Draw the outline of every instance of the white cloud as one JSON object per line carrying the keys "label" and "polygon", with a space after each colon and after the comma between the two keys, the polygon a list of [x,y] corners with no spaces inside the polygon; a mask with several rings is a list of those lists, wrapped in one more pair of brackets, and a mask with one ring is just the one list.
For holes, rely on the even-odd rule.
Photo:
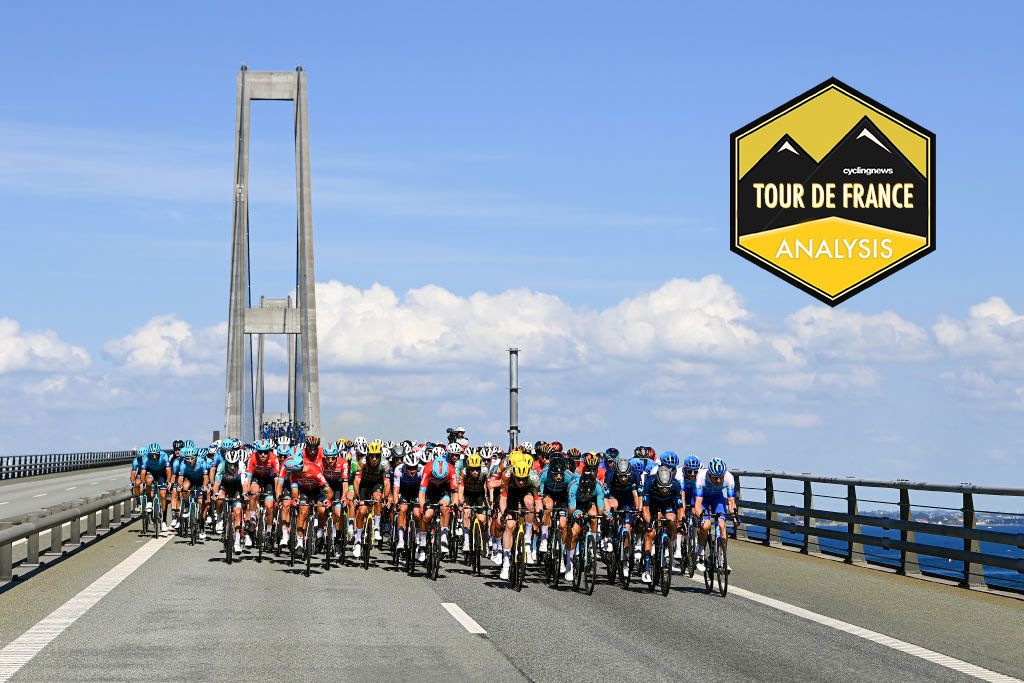
{"label": "white cloud", "polygon": [[820,358],[856,362],[871,361],[875,362],[920,361],[932,356],[934,351],[926,330],[890,311],[868,315],[819,306],[808,306],[788,316],[785,321],[786,330],[794,342],[796,353],[816,356]]}
{"label": "white cloud", "polygon": [[1024,350],[1024,317],[1016,313],[1005,300],[999,297],[993,297],[972,307],[966,320],[959,320],[943,315],[932,329],[939,344],[954,356],[983,356],[993,358],[1019,357]]}
{"label": "white cloud", "polygon": [[223,323],[195,332],[191,325],[171,315],[161,315],[153,318],[124,337],[107,342],[104,346],[105,352],[114,363],[127,372],[135,374],[180,377],[215,374],[223,371],[225,359],[227,325]]}
{"label": "white cloud", "polygon": [[748,430],[743,428],[736,428],[727,432],[725,436],[726,443],[740,446],[761,444],[765,442],[766,438],[765,434],[759,431]]}
{"label": "white cloud", "polygon": [[56,372],[77,371],[89,366],[91,360],[89,354],[81,347],[69,344],[61,340],[55,332],[47,330],[41,331],[23,331],[18,322],[9,318],[0,318],[0,374],[22,371]]}

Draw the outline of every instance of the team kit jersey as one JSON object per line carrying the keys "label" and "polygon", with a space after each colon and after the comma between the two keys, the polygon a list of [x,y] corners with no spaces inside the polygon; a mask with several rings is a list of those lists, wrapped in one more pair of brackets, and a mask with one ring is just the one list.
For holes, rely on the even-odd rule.
{"label": "team kit jersey", "polygon": [[726,471],[720,484],[714,484],[706,469],[700,469],[695,482],[694,495],[702,498],[702,507],[712,514],[723,514],[728,512],[727,499],[735,497],[735,481],[731,472]]}

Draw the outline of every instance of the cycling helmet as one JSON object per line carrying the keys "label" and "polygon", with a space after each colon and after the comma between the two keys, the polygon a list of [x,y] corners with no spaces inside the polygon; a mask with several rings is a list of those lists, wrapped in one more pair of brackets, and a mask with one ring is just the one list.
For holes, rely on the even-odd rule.
{"label": "cycling helmet", "polygon": [[290,438],[287,436],[280,436],[277,440],[278,446],[284,446],[286,447],[290,445]]}
{"label": "cycling helmet", "polygon": [[460,434],[465,434],[466,430],[466,428],[461,426],[453,429],[453,433]]}
{"label": "cycling helmet", "polygon": [[431,455],[435,458],[443,458],[446,452],[444,447],[439,445],[435,445],[431,450]]}
{"label": "cycling helmet", "polygon": [[184,443],[183,447],[185,448],[190,447],[195,448],[196,446],[194,441],[190,439],[184,441]]}
{"label": "cycling helmet", "polygon": [[407,451],[411,450],[414,444],[411,440],[406,439],[401,442],[401,444],[405,449]]}
{"label": "cycling helmet", "polygon": [[550,454],[551,450],[550,444],[543,442],[538,441],[534,446],[535,452],[545,454]]}
{"label": "cycling helmet", "polygon": [[671,451],[666,451],[661,457],[661,464],[670,467],[674,468],[678,467],[680,461],[678,456],[675,452]]}
{"label": "cycling helmet", "polygon": [[449,443],[446,448],[447,453],[452,455],[456,455],[460,454],[462,450],[459,444],[455,443]]}
{"label": "cycling helmet", "polygon": [[404,456],[403,461],[403,465],[407,467],[418,467],[420,464],[420,460],[418,454],[409,453]]}
{"label": "cycling helmet", "polygon": [[556,442],[551,442],[550,447],[551,447],[551,451],[557,453],[561,453],[563,449],[561,442],[555,441]]}
{"label": "cycling helmet", "polygon": [[366,451],[368,455],[382,455],[382,441],[376,440],[367,444],[367,451]]}
{"label": "cycling helmet", "polygon": [[565,454],[572,458],[577,459],[581,457],[581,450],[575,447],[570,447]]}
{"label": "cycling helmet", "polygon": [[293,450],[287,445],[283,444],[277,446],[276,451],[277,455],[283,458],[290,458],[293,454]]}
{"label": "cycling helmet", "polygon": [[619,450],[613,447],[609,447],[605,452],[606,456],[612,459],[619,457]]}
{"label": "cycling helmet", "polygon": [[634,457],[638,458],[642,458],[646,457],[646,448],[642,446],[637,446],[634,450]]}
{"label": "cycling helmet", "polygon": [[268,439],[261,439],[256,442],[255,447],[256,452],[267,452],[272,451],[274,447],[272,442]]}
{"label": "cycling helmet", "polygon": [[726,463],[720,458],[715,458],[710,461],[707,468],[709,474],[714,477],[722,477],[726,472]]}
{"label": "cycling helmet", "polygon": [[339,450],[336,444],[332,442],[328,442],[323,448],[323,458],[336,458],[339,454]]}
{"label": "cycling helmet", "polygon": [[671,467],[663,465],[658,467],[655,477],[654,488],[662,495],[667,495],[671,490],[674,479],[674,474]]}
{"label": "cycling helmet", "polygon": [[303,468],[303,461],[300,455],[292,454],[286,459],[284,464],[285,468],[288,472],[300,472]]}
{"label": "cycling helmet", "polygon": [[443,458],[439,458],[434,460],[431,470],[431,475],[432,479],[439,482],[448,479],[450,468],[448,461]]}
{"label": "cycling helmet", "polygon": [[221,440],[220,449],[223,450],[229,450],[235,448],[237,443],[235,439],[229,437]]}
{"label": "cycling helmet", "polygon": [[529,476],[531,469],[531,463],[525,459],[529,456],[527,456],[518,459],[512,466],[513,472],[513,476],[519,479],[524,479]]}
{"label": "cycling helmet", "polygon": [[177,451],[182,450],[185,444],[183,440],[179,439],[173,441],[172,450]]}
{"label": "cycling helmet", "polygon": [[242,457],[242,453],[238,450],[232,450],[224,455],[225,462],[232,465],[236,465],[240,462]]}
{"label": "cycling helmet", "polygon": [[585,467],[598,467],[600,462],[599,456],[595,453],[588,453],[583,457]]}
{"label": "cycling helmet", "polygon": [[180,452],[180,456],[186,459],[193,458],[197,457],[197,450],[193,447],[183,447]]}
{"label": "cycling helmet", "polygon": [[531,442],[526,442],[520,446],[523,452],[532,455],[536,453],[534,446]]}
{"label": "cycling helmet", "polygon": [[641,475],[647,470],[643,461],[639,459],[635,459],[630,461],[626,461],[631,467],[636,474]]}
{"label": "cycling helmet", "polygon": [[466,467],[469,468],[474,469],[482,467],[482,459],[479,454],[473,453],[468,456],[466,460]]}
{"label": "cycling helmet", "polygon": [[652,447],[646,447],[646,451],[648,459],[654,460],[656,457],[656,452],[654,448]]}
{"label": "cycling helmet", "polygon": [[151,456],[160,455],[161,451],[160,445],[155,442],[149,445],[147,450],[149,455]]}
{"label": "cycling helmet", "polygon": [[485,451],[489,451],[489,449],[491,449],[493,445],[491,442],[485,442],[482,447]]}
{"label": "cycling helmet", "polygon": [[617,459],[614,464],[614,469],[616,477],[621,481],[624,481],[631,476],[632,468],[628,460],[622,459]]}
{"label": "cycling helmet", "polygon": [[683,467],[685,471],[690,472],[697,472],[701,467],[701,460],[694,455],[691,455],[686,457],[683,463]]}
{"label": "cycling helmet", "polygon": [[564,475],[568,467],[566,460],[560,456],[554,456],[549,463],[549,473],[553,475]]}
{"label": "cycling helmet", "polygon": [[429,454],[425,451],[421,451],[417,453],[418,464],[425,465],[430,462],[431,462],[431,458]]}
{"label": "cycling helmet", "polygon": [[357,448],[361,448],[365,449],[367,447],[368,443],[366,438],[362,436],[358,436],[355,440],[354,443]]}
{"label": "cycling helmet", "polygon": [[138,457],[144,457],[148,452],[148,448],[146,447],[139,447],[136,451],[137,458]]}
{"label": "cycling helmet", "polygon": [[307,447],[316,450],[321,444],[320,437],[313,435],[307,435],[305,442]]}
{"label": "cycling helmet", "polygon": [[593,472],[583,472],[580,476],[577,486],[577,491],[581,490],[585,493],[589,494],[594,492],[597,483],[596,476]]}

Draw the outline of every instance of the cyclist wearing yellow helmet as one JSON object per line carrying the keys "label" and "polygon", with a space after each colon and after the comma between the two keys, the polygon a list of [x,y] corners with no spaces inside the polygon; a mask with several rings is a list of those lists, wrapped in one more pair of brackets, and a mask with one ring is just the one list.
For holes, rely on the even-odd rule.
{"label": "cyclist wearing yellow helmet", "polygon": [[536,551],[532,545],[534,503],[539,491],[540,483],[538,474],[533,468],[533,457],[520,452],[516,457],[510,456],[511,466],[503,472],[499,506],[499,517],[505,526],[502,542],[502,567],[500,575],[503,581],[509,578],[512,537],[516,524],[518,514],[524,514],[525,561],[529,564],[536,562]]}
{"label": "cyclist wearing yellow helmet", "polygon": [[388,463],[382,459],[382,441],[376,440],[367,444],[367,454],[361,465],[356,465],[357,461],[353,461],[353,465],[358,467],[353,482],[353,486],[359,506],[356,511],[355,528],[355,536],[352,555],[359,557],[361,550],[363,524],[368,510],[368,503],[372,501],[374,520],[374,538],[365,540],[369,543],[380,540],[381,501],[390,495],[391,480]]}
{"label": "cyclist wearing yellow helmet", "polygon": [[486,498],[488,482],[487,474],[483,471],[483,458],[477,453],[470,453],[465,459],[459,483],[458,492],[459,498],[463,503],[463,552],[467,554],[470,550],[471,515],[475,513],[482,528],[486,528]]}

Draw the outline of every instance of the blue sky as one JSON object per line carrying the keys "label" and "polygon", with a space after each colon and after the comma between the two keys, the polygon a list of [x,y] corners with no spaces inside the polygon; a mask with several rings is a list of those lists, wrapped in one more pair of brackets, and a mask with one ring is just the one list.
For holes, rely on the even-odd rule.
{"label": "blue sky", "polygon": [[[45,430],[45,449],[96,447],[209,432],[222,419],[222,345],[215,327],[226,318],[235,73],[241,61],[251,68],[308,70],[318,282],[335,281],[325,364],[325,422],[329,430],[434,431],[461,421],[495,441],[502,439],[504,346],[523,345],[524,428],[532,438],[562,436],[586,446],[650,444],[722,455],[739,466],[951,481],[1024,482],[1018,422],[1024,409],[1024,296],[1017,262],[1024,243],[1014,211],[1024,101],[1012,82],[1023,61],[1015,32],[1023,13],[1013,2],[966,13],[954,3],[866,3],[853,8],[816,3],[692,10],[680,4],[522,3],[514,8],[476,3],[331,3],[298,11],[252,2],[238,5],[66,4],[6,7],[0,33],[0,54],[6,67],[0,114],[0,219],[8,256],[0,280],[11,357],[0,368],[8,402],[0,419],[19,444]],[[831,75],[840,78],[938,134],[938,250],[827,314],[811,298],[728,252],[728,133]],[[254,292],[280,297],[290,288],[294,195],[289,106],[266,102],[253,110],[252,205]],[[638,316],[685,321],[743,341],[682,344],[666,335],[641,353],[628,335],[623,352],[608,340]],[[457,313],[443,314],[405,294],[433,285],[455,298]],[[371,347],[381,330],[391,330],[396,357],[350,351]],[[414,332],[425,328],[461,338],[441,351]],[[536,319],[515,318],[527,300],[539,305]],[[375,324],[351,325],[356,310],[371,310]],[[704,296],[725,297],[730,305],[698,305]],[[526,329],[546,319],[550,334]],[[679,315],[658,318],[666,304]]]}

